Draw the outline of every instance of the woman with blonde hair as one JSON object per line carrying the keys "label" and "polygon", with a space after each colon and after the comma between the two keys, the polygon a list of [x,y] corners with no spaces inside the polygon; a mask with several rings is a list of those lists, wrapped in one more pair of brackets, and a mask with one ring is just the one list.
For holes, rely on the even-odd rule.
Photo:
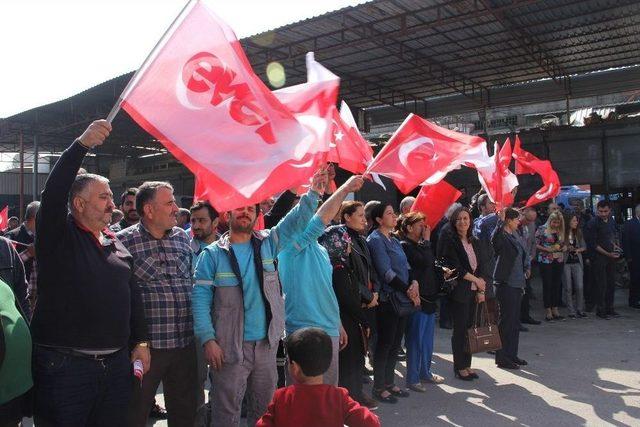
{"label": "woman with blonde hair", "polygon": [[558,210],[550,214],[545,224],[539,227],[536,234],[537,261],[539,265],[543,284],[543,295],[544,307],[546,311],[545,321],[564,320],[565,318],[559,314],[558,308],[561,302],[562,284],[562,277],[564,269],[564,253],[567,249],[565,243],[565,228],[563,215]]}

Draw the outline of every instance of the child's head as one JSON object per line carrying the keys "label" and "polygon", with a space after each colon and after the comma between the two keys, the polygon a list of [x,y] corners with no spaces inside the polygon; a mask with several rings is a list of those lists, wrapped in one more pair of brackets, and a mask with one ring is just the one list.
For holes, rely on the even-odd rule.
{"label": "child's head", "polygon": [[318,328],[309,327],[300,329],[288,336],[286,342],[286,348],[289,360],[289,369],[291,374],[298,383],[304,383],[307,378],[321,376],[329,369],[332,358],[332,343],[331,339],[326,332]]}

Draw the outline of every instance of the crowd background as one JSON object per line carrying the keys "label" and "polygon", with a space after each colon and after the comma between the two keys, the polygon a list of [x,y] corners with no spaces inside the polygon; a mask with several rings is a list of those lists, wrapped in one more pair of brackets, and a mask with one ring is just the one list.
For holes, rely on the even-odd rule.
{"label": "crowd background", "polygon": [[[372,412],[380,404],[396,404],[412,392],[425,393],[430,385],[445,382],[444,373],[431,372],[435,326],[451,329],[454,378],[463,381],[482,380],[473,367],[467,332],[481,306],[487,307],[491,321],[498,322],[502,346],[494,355],[497,368],[516,369],[528,363],[518,354],[520,335],[530,325],[580,319],[594,314],[605,321],[619,316],[613,306],[618,262],[627,262],[630,273],[629,307],[640,308],[638,257],[640,253],[640,206],[636,207],[633,218],[619,228],[613,219],[608,201],[599,201],[593,214],[580,206],[570,209],[555,204],[523,209],[497,209],[486,194],[478,193],[468,203],[454,203],[432,231],[426,224],[424,215],[411,209],[415,199],[406,197],[398,207],[382,201],[344,201],[363,186],[363,177],[352,176],[341,186],[331,185],[336,175],[332,165],[317,172],[305,194],[293,189],[256,205],[221,213],[201,200],[188,209],[177,207],[170,183],[149,181],[125,191],[115,202],[107,178],[87,173],[79,167],[88,151],[104,142],[111,128],[105,121],[96,121],[65,151],[51,172],[40,201],[28,204],[24,222],[6,231],[0,243],[0,282],[3,340],[0,373],[0,425],[16,425],[23,416],[34,415],[36,425],[145,425],[149,416],[168,417],[169,425],[237,425],[244,415],[250,425],[295,425],[311,418],[307,425],[379,425]],[[535,313],[531,306],[533,276],[541,277],[544,312]],[[403,385],[394,374],[398,359],[407,359],[407,374]],[[162,382],[167,409],[159,407],[153,399]],[[209,403],[205,405],[204,384],[210,378]],[[374,375],[370,393],[364,386]]]}

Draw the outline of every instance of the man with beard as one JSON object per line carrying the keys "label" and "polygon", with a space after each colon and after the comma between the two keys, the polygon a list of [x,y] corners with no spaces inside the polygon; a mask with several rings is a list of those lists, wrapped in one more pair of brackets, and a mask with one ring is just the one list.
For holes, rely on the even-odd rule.
{"label": "man with beard", "polygon": [[194,269],[195,267],[195,260],[205,247],[209,245],[218,239],[217,227],[219,222],[219,213],[206,201],[197,201],[190,209],[190,220],[193,237],[191,241],[191,246],[194,256]]}
{"label": "man with beard", "polygon": [[131,253],[134,261],[134,276],[140,287],[151,338],[151,356],[154,362],[141,385],[135,385],[129,413],[129,426],[145,426],[159,383],[163,382],[163,389],[168,410],[168,421],[171,426],[194,426],[197,406],[197,370],[190,297],[192,288],[191,273],[192,257],[188,234],[177,225],[178,209],[171,184],[167,182],[145,182],[139,187],[136,197],[136,207],[141,219],[139,223],[118,233],[118,237]]}
{"label": "man with beard", "polygon": [[83,134],[64,151],[49,175],[41,197],[41,206],[36,219],[36,239],[38,286],[38,300],[31,323],[34,348],[33,359],[35,424],[41,425],[70,426],[74,425],[119,426],[126,424],[126,409],[129,405],[132,373],[131,361],[141,359],[145,373],[149,368],[148,334],[139,289],[132,279],[133,263],[132,256],[107,228],[114,208],[113,197],[107,178],[92,174],[75,175],[89,150],[103,143],[111,130],[111,125],[103,119],[92,123]]}
{"label": "man with beard", "polygon": [[123,192],[120,198],[120,204],[118,207],[124,215],[123,219],[116,224],[112,225],[110,228],[115,234],[122,230],[138,223],[140,218],[136,208],[135,200],[138,189],[134,187],[132,187]]}
{"label": "man with beard", "polygon": [[304,231],[315,212],[327,179],[327,171],[321,170],[314,175],[310,191],[301,197],[300,201],[275,227],[257,232],[253,229],[259,210],[258,204],[235,209],[225,214],[230,229],[215,243],[206,247],[198,258],[194,276],[193,301],[194,329],[199,340],[203,343],[205,358],[215,372],[213,376],[212,418],[220,427],[239,426],[243,395],[247,397],[247,425],[253,426],[266,410],[275,390],[277,381],[276,358],[277,347],[284,330],[284,303],[275,260],[281,248],[296,241]]}

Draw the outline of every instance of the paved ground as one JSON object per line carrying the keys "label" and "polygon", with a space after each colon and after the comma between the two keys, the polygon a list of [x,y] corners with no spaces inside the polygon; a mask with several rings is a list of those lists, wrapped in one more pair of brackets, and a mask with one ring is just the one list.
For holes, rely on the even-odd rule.
{"label": "paved ground", "polygon": [[[433,371],[446,377],[445,385],[432,385],[425,394],[415,393],[395,405],[382,405],[376,412],[385,426],[417,427],[422,426],[571,426],[583,425],[594,426],[617,425],[640,426],[640,310],[626,309],[626,291],[618,290],[617,309],[623,316],[608,321],[597,319],[593,316],[587,319],[572,320],[530,327],[530,332],[521,334],[520,356],[530,362],[529,366],[517,372],[496,369],[491,356],[485,354],[475,358],[473,364],[482,378],[470,383],[453,378],[450,346],[450,331],[438,329],[436,333],[436,352]],[[403,383],[404,362],[398,368],[399,383]],[[542,308],[534,310],[536,318],[542,318]],[[156,427],[165,426],[166,421],[148,424]],[[541,298],[534,302],[538,307]]]}
{"label": "paved ground", "polygon": [[[521,334],[519,356],[529,361],[529,366],[519,371],[507,371],[496,368],[490,355],[484,354],[474,358],[473,365],[481,379],[469,383],[453,378],[450,345],[450,331],[437,329],[433,371],[446,377],[445,385],[430,385],[426,394],[416,393],[394,405],[383,405],[376,411],[384,426],[418,427],[427,426],[555,426],[640,426],[640,311],[626,308],[626,291],[618,290],[617,309],[623,316],[608,321],[597,319],[592,315],[589,319],[572,320],[530,327],[530,332]],[[404,362],[398,365],[398,384],[403,384]],[[147,424],[156,427],[167,426],[166,420]],[[537,308],[534,313],[537,318],[542,318],[542,308]],[[157,399],[163,404],[161,389]],[[536,306],[541,305],[540,298],[535,301]],[[27,420],[26,426],[33,425]]]}

